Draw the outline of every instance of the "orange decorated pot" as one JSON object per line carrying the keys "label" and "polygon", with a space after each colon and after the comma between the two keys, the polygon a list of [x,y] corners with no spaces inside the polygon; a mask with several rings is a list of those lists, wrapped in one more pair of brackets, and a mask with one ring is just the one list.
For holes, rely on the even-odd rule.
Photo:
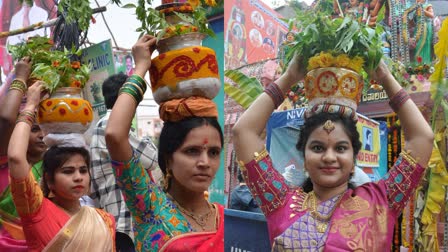
{"label": "orange decorated pot", "polygon": [[42,129],[46,134],[51,133],[83,133],[88,129],[93,118],[93,111],[90,103],[82,97],[80,88],[70,87],[58,88],[49,98],[40,102],[38,114],[38,121]]}
{"label": "orange decorated pot", "polygon": [[151,61],[150,74],[151,86],[154,98],[156,103],[160,104],[168,100],[193,96],[200,96],[205,98],[212,99],[218,94],[221,86],[217,58],[213,49],[201,46],[202,40],[206,35],[199,33],[189,33],[160,40],[157,46],[157,50],[159,51],[159,55]]}

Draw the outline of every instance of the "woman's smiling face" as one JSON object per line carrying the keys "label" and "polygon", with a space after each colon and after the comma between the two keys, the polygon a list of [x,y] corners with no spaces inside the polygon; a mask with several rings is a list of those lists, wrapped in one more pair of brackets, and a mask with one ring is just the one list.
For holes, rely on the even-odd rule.
{"label": "woman's smiling face", "polygon": [[308,172],[314,187],[330,188],[347,187],[350,176],[354,171],[354,150],[350,139],[341,123],[334,123],[334,129],[330,131],[326,130],[323,125],[316,128],[310,135],[305,147],[305,169]]}

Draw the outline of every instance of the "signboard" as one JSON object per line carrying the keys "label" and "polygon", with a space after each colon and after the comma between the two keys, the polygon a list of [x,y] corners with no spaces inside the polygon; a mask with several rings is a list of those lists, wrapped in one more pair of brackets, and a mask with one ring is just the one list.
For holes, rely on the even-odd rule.
{"label": "signboard", "polygon": [[361,139],[362,144],[359,152],[357,156],[357,165],[361,167],[379,167],[379,156],[381,147],[380,142],[379,123],[378,123],[363,116],[358,116],[357,129]]}
{"label": "signboard", "polygon": [[224,251],[233,252],[248,252],[271,251],[271,247],[269,239],[269,235],[266,220],[263,214],[231,209],[225,209],[224,214],[224,221],[225,225],[224,234],[225,237],[224,242]]}
{"label": "signboard", "polygon": [[89,64],[91,67],[90,77],[83,90],[84,98],[91,103],[94,113],[94,118],[89,129],[85,134],[85,136],[90,136],[93,128],[101,117],[105,115],[107,111],[102,93],[102,85],[105,79],[111,75],[115,74],[115,70],[113,58],[113,54],[110,40],[107,40],[91,46],[83,50],[81,60],[82,64]]}
{"label": "signboard", "polygon": [[134,73],[133,58],[131,53],[129,52],[118,51],[114,51],[114,60],[115,72],[118,73],[122,72],[123,73],[129,76],[133,74]]}
{"label": "signboard", "polygon": [[386,90],[379,90],[371,89],[364,93],[363,92],[361,99],[361,103],[367,103],[378,102],[388,100],[388,97],[385,91]]}
{"label": "signboard", "polygon": [[224,4],[225,6],[225,21],[224,25],[225,35],[225,59],[226,69],[234,69],[244,65],[278,57],[277,56],[279,47],[285,39],[288,28],[286,23],[282,21],[277,13],[260,0],[250,0],[246,1],[240,0],[226,0]]}

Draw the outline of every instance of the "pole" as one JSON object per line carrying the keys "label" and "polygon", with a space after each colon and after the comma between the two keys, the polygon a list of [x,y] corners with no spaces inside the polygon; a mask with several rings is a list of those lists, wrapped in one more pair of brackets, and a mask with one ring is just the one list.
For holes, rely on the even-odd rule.
{"label": "pole", "polygon": [[[44,22],[43,21],[30,25],[30,26],[10,31],[2,32],[0,32],[0,38],[2,38],[20,34],[36,30],[47,27],[50,27],[55,25],[59,18],[60,17],[55,18]],[[94,14],[95,13],[98,13],[106,11],[106,7],[104,6],[102,7],[96,8],[92,10]]]}

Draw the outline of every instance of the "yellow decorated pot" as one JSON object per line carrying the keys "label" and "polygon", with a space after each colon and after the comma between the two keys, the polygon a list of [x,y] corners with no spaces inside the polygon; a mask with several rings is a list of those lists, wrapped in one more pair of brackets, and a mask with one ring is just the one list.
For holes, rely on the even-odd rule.
{"label": "yellow decorated pot", "polygon": [[90,103],[81,97],[81,89],[73,87],[58,88],[49,98],[39,102],[38,121],[42,129],[46,134],[51,133],[83,133],[88,129],[93,118],[93,111]]}
{"label": "yellow decorated pot", "polygon": [[342,105],[352,108],[356,111],[357,105],[359,104],[363,88],[363,82],[361,76],[357,73],[349,69],[334,67],[326,67],[324,68],[319,68],[309,71],[306,75],[304,83],[305,95],[309,102],[309,106],[311,107],[317,104],[321,104],[328,103]]}

